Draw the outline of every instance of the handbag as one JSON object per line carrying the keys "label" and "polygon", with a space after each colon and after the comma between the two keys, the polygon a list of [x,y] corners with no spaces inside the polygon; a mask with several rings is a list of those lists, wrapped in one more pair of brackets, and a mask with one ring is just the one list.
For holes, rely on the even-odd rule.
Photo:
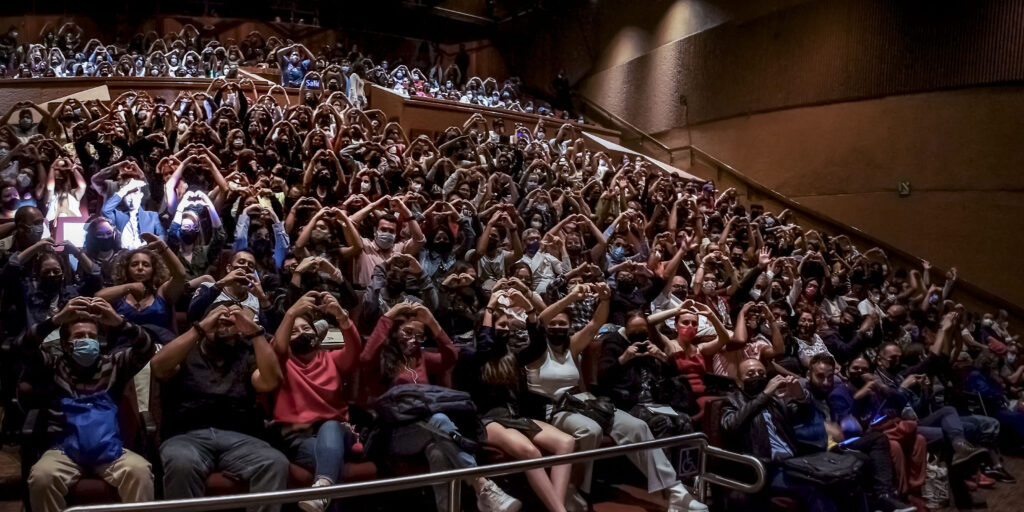
{"label": "handbag", "polygon": [[552,416],[560,412],[565,412],[581,414],[596,422],[601,428],[604,434],[608,434],[614,422],[615,411],[615,407],[611,400],[605,397],[601,397],[589,398],[585,400],[578,398],[571,393],[567,391],[556,401],[552,410]]}
{"label": "handbag", "polygon": [[806,482],[818,487],[825,487],[846,484],[854,482],[858,479],[860,471],[864,464],[864,460],[851,453],[835,452],[820,452],[809,455],[789,458],[782,461],[787,477]]}
{"label": "handbag", "polygon": [[64,397],[59,404],[65,418],[65,436],[60,445],[64,454],[77,464],[84,467],[93,467],[112,462],[120,458],[123,452],[123,446],[118,419],[118,407],[109,394],[105,391],[95,394],[82,397]]}

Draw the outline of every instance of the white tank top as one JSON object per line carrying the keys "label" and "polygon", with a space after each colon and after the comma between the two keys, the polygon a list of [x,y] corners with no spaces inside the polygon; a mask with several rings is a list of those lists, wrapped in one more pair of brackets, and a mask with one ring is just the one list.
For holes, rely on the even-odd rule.
{"label": "white tank top", "polygon": [[555,400],[568,390],[578,386],[580,379],[580,374],[570,350],[560,356],[555,354],[549,345],[539,365],[535,362],[526,366],[527,386],[529,391]]}

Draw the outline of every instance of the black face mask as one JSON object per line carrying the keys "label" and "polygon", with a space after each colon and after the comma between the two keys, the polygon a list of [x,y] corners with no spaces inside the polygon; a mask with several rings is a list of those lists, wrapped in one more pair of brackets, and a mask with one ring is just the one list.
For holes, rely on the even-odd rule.
{"label": "black face mask", "polygon": [[499,345],[503,345],[507,344],[510,338],[510,331],[507,329],[496,329],[494,332],[494,339]]}
{"label": "black face mask", "polygon": [[627,338],[630,344],[634,344],[640,342],[646,341],[648,338],[647,332],[636,332],[634,333],[628,333]]}
{"label": "black face mask", "polygon": [[232,335],[228,336],[218,336],[212,339],[206,346],[206,352],[215,358],[223,360],[230,358],[233,353],[237,350],[240,343],[238,336]]}
{"label": "black face mask", "polygon": [[626,293],[630,293],[635,290],[636,286],[636,282],[631,279],[629,280],[619,280],[617,283],[617,287],[621,292]]}
{"label": "black face mask", "polygon": [[252,241],[251,245],[254,253],[259,256],[264,256],[270,253],[271,249],[272,249],[270,240],[261,238]]}
{"label": "black face mask", "polygon": [[861,374],[855,374],[849,376],[850,383],[854,385],[857,388],[861,388],[864,384],[864,376]]}
{"label": "black face mask", "polygon": [[304,355],[313,351],[318,346],[318,338],[316,334],[312,333],[302,333],[290,341],[290,344],[292,352],[299,355]]}
{"label": "black face mask", "polygon": [[435,241],[430,245],[432,245],[431,249],[436,252],[440,254],[447,254],[452,248],[452,243],[449,241],[438,242],[440,241]]}
{"label": "black face mask", "polygon": [[182,230],[180,233],[180,238],[182,242],[187,245],[193,244],[197,239],[199,234],[198,230]]}
{"label": "black face mask", "polygon": [[93,244],[97,251],[109,251],[114,250],[115,246],[115,240],[112,236],[107,238],[95,238]]}
{"label": "black face mask", "polygon": [[743,390],[746,395],[755,395],[764,391],[768,382],[767,376],[758,376],[749,378],[743,381]]}
{"label": "black face mask", "polygon": [[570,337],[567,328],[549,328],[547,331],[547,336],[549,344],[554,347],[563,348],[568,346],[570,342]]}
{"label": "black face mask", "polygon": [[44,276],[40,277],[39,284],[41,289],[46,292],[51,293],[58,291],[63,283],[63,275],[58,275],[54,276]]}

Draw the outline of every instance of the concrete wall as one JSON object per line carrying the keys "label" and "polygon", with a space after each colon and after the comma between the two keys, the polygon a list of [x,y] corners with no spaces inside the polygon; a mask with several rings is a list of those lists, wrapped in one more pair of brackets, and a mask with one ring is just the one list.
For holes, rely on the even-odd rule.
{"label": "concrete wall", "polygon": [[[659,137],[671,145],[687,141],[691,135],[693,144],[770,188],[805,205],[943,267],[957,266],[962,277],[1013,303],[1024,305],[1024,273],[1019,270],[1024,241],[1024,126],[1024,86],[1004,86],[908,95],[785,110],[728,119],[664,132]],[[910,181],[912,194],[902,199],[896,192],[899,181]]]}

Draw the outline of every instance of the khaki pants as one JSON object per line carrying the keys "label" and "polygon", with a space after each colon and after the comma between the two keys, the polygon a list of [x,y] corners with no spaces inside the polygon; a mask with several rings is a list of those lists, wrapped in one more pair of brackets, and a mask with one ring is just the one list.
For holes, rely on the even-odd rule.
{"label": "khaki pants", "polygon": [[[52,449],[45,452],[37,463],[31,467],[28,482],[31,506],[34,512],[59,512],[66,507],[65,497],[70,489],[78,482],[82,473],[81,468],[58,449]],[[154,497],[154,479],[150,462],[139,455],[126,449],[120,458],[112,462],[94,468],[96,474],[109,484],[117,489],[123,502],[135,502],[152,501]]]}

